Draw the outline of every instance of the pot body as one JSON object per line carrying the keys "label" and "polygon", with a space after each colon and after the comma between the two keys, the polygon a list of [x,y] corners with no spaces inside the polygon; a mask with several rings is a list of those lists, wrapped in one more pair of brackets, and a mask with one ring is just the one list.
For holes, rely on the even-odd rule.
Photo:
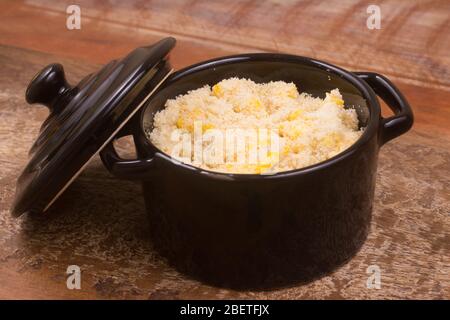
{"label": "pot body", "polygon": [[156,249],[181,271],[214,284],[239,288],[266,288],[311,280],[333,270],[354,255],[364,242],[369,229],[374,191],[378,146],[375,136],[345,161],[339,162],[322,170],[308,173],[303,176],[278,180],[246,181],[226,181],[194,176],[189,173],[166,166],[161,166],[157,175],[143,182],[143,190],[151,229],[150,234]]}
{"label": "pot body", "polygon": [[[201,63],[176,72],[166,81],[122,134],[132,134],[137,148],[138,160],[124,160],[119,157],[110,143],[100,154],[108,169],[119,177],[141,179],[150,225],[150,234],[155,248],[177,269],[195,277],[216,285],[243,289],[256,288],[265,289],[309,281],[330,272],[350,259],[362,245],[369,231],[375,184],[378,150],[383,143],[407,131],[412,125],[412,113],[404,97],[385,77],[371,73],[354,74],[323,62],[302,57],[277,54],[253,54],[227,57]],[[172,159],[153,146],[144,133],[151,129],[154,114],[163,108],[167,99],[207,84],[211,85],[232,76],[249,78],[258,82],[281,80],[295,83],[300,91],[323,97],[327,91],[339,87],[347,106],[354,106],[364,133],[354,145],[340,154],[322,163],[309,167],[273,175],[236,175],[210,172],[184,164]],[[392,118],[382,119],[376,93],[397,113]]]}

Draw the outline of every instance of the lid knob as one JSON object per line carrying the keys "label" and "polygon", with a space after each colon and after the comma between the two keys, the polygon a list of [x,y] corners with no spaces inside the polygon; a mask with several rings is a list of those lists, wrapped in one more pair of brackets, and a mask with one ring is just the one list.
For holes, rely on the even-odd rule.
{"label": "lid knob", "polygon": [[54,63],[56,64],[51,64],[42,69],[31,81],[26,91],[26,101],[30,104],[38,103],[47,106],[53,112],[56,108],[58,99],[71,88],[67,82],[65,77],[63,65]]}

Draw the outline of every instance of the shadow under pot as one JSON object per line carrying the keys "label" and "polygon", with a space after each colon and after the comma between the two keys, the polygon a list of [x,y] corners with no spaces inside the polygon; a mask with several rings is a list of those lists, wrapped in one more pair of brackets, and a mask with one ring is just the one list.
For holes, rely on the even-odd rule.
{"label": "shadow under pot", "polygon": [[[375,73],[352,73],[323,62],[303,57],[280,54],[243,54],[203,62],[183,69],[170,75],[116,138],[132,134],[136,145],[138,160],[122,160],[110,142],[101,152],[102,159],[109,171],[121,178],[142,180],[143,192],[150,224],[150,234],[155,248],[178,270],[214,285],[243,289],[267,289],[307,282],[329,273],[349,260],[361,247],[369,231],[375,184],[379,146],[409,130],[413,121],[412,111],[404,97],[388,79]],[[146,136],[145,131],[151,130],[155,113],[164,108],[166,100],[206,85],[211,85],[230,77],[247,78],[259,83],[280,80],[293,83],[304,92],[323,98],[328,91],[338,87],[347,106],[355,107],[363,134],[350,148],[328,160],[305,168],[268,175],[216,173],[179,162],[155,147]],[[395,113],[391,118],[382,118],[377,93]]]}

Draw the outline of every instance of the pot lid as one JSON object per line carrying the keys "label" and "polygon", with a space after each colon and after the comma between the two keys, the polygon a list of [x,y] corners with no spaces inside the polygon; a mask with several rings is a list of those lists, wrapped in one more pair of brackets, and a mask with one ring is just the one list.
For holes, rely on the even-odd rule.
{"label": "pot lid", "polygon": [[12,215],[18,216],[26,212],[37,213],[45,211],[82,171],[87,164],[116,134],[138,110],[149,97],[167,77],[171,71],[167,55],[175,44],[175,38],[166,38],[150,46],[137,48],[121,60],[113,60],[97,72],[86,76],[78,85],[71,87],[66,81],[63,68],[60,64],[51,64],[38,73],[29,84],[26,93],[26,99],[29,104],[39,103],[49,107],[50,113],[40,129],[39,135],[29,151],[29,161],[17,181],[15,198],[11,211]]}

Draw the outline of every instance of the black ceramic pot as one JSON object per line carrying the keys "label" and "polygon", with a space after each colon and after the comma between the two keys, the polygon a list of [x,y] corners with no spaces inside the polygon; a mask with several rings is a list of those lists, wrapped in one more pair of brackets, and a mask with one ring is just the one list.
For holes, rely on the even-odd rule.
{"label": "black ceramic pot", "polygon": [[[245,54],[217,59],[190,66],[171,75],[125,128],[120,135],[133,135],[138,155],[137,161],[120,159],[111,142],[100,154],[107,168],[118,177],[141,180],[151,228],[150,233],[155,247],[173,265],[182,271],[213,284],[238,288],[268,288],[309,281],[327,273],[344,263],[356,253],[366,238],[370,225],[379,148],[385,143],[409,130],[413,122],[412,112],[405,98],[387,78],[374,73],[352,73],[326,63],[303,57],[279,54]],[[295,83],[301,92],[307,92],[323,98],[327,91],[338,87],[347,105],[356,108],[361,127],[365,127],[364,133],[354,145],[329,160],[305,168],[269,175],[215,173],[181,163],[155,147],[145,136],[144,129],[151,128],[154,114],[163,108],[166,100],[206,84],[210,85],[232,76],[249,78],[257,82],[280,80]],[[382,98],[395,113],[391,118],[382,118],[376,94]]]}

